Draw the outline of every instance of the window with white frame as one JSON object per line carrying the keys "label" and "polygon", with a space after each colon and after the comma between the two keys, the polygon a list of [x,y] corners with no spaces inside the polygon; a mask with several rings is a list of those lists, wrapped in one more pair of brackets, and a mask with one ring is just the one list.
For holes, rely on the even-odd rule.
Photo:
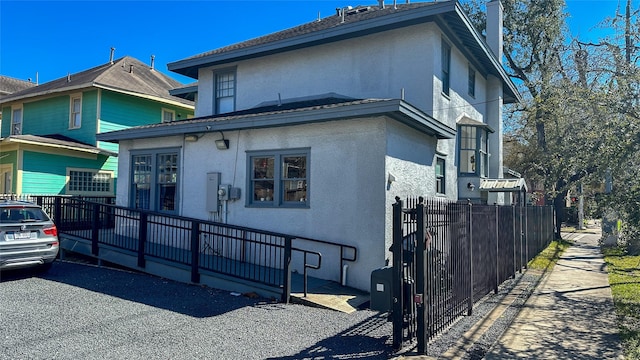
{"label": "window with white frame", "polygon": [[113,173],[108,171],[103,171],[91,169],[67,169],[67,175],[68,179],[67,184],[67,193],[73,195],[113,195]]}
{"label": "window with white frame", "polygon": [[17,107],[19,108],[13,108],[12,110],[11,127],[11,135],[21,135],[22,133],[23,119],[23,111],[22,107]]}
{"label": "window with white frame", "polygon": [[177,189],[179,181],[179,157],[177,149],[160,149],[151,151],[140,151],[132,153],[131,162],[131,168],[130,203],[132,207],[139,209],[176,213],[178,209]]}
{"label": "window with white frame", "polygon": [[450,44],[445,41],[447,40],[442,39],[441,46],[441,56],[442,78],[442,93],[448,96],[450,91],[450,74],[451,52],[451,48]]}
{"label": "window with white frame", "polygon": [[79,93],[78,95],[72,95],[70,98],[70,114],[69,129],[76,129],[81,127],[82,97]]}
{"label": "window with white frame", "polygon": [[445,194],[446,188],[446,184],[445,159],[440,157],[436,157],[435,173],[436,181],[436,194]]}
{"label": "window with white frame", "polygon": [[288,150],[248,152],[248,172],[250,176],[248,180],[248,189],[247,204],[252,206],[271,207],[308,207],[309,203],[308,197],[309,161],[309,149],[292,149]]}
{"label": "window with white frame", "polygon": [[214,74],[215,84],[214,94],[215,106],[215,113],[219,114],[231,112],[235,110],[235,95],[236,77],[235,70],[226,70]]}
{"label": "window with white frame", "polygon": [[162,109],[162,122],[170,122],[175,120],[175,111],[167,109]]}
{"label": "window with white frame", "polygon": [[481,126],[465,125],[460,125],[459,130],[459,171],[461,175],[466,175],[488,177],[489,170],[488,161],[489,156],[488,147],[488,132],[487,128]]}

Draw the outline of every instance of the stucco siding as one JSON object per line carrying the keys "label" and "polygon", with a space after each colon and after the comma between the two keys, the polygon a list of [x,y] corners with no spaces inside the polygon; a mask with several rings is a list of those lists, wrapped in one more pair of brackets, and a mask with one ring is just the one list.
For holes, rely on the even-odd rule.
{"label": "stucco siding", "polygon": [[[219,133],[206,134],[196,142],[185,143],[180,137],[126,141],[121,142],[117,199],[118,205],[127,205],[129,200],[130,149],[150,149],[167,147],[184,146],[181,157],[180,214],[187,216],[206,219],[219,219],[206,211],[206,172],[221,172],[221,183],[241,188],[242,199],[228,203],[227,222],[235,224],[347,244],[356,245],[360,251],[358,263],[349,265],[347,282],[367,290],[371,270],[383,266],[386,250],[384,244],[385,185],[386,118],[371,118],[268,129],[250,130],[239,132],[225,132],[225,138],[230,139],[230,149],[222,151],[215,149],[214,140],[221,138]],[[310,174],[309,183],[309,208],[254,208],[246,205],[247,188],[246,171],[247,151],[295,149],[308,148],[310,152],[309,161]],[[333,275],[339,274],[338,257],[327,255],[323,262],[323,269]]]}
{"label": "stucco siding", "polygon": [[[437,28],[432,24],[421,24],[410,27],[290,52],[244,61],[237,65],[237,85],[236,106],[238,110],[253,107],[262,101],[277,100],[280,93],[281,99],[311,96],[332,92],[356,98],[400,98],[403,89],[407,101],[427,112],[431,111],[432,76],[433,72],[433,38]],[[202,68],[199,73],[199,91],[198,116],[209,115],[213,112],[213,68]]]}

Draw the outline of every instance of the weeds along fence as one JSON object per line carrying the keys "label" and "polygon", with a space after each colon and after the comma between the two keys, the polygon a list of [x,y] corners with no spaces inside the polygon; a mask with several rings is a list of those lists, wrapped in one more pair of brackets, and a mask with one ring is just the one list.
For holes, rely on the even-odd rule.
{"label": "weeds along fence", "polygon": [[499,285],[526,267],[528,262],[550,244],[554,236],[553,226],[554,216],[552,207],[479,205],[418,197],[403,201],[398,198],[393,206],[393,305],[392,312],[394,349],[400,349],[404,344],[417,342],[418,354],[426,354],[426,345],[429,340],[447,327],[458,317],[472,314],[474,302],[492,291],[497,293]]}

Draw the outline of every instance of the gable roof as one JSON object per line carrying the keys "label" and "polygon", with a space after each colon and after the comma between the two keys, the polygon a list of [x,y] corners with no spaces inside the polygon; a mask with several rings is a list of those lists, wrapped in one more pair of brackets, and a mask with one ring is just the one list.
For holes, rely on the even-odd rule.
{"label": "gable roof", "polygon": [[77,151],[85,153],[106,155],[115,157],[119,155],[115,152],[103,149],[87,144],[75,140],[59,134],[54,134],[50,135],[45,135],[41,136],[33,135],[13,135],[0,139],[0,143],[7,144],[13,143],[16,144],[27,144],[50,148],[53,149],[64,149]]}
{"label": "gable roof", "polygon": [[345,10],[344,15],[338,14],[264,36],[216,49],[168,64],[168,69],[177,73],[197,79],[199,68],[219,65],[338,41],[428,22],[435,22],[482,74],[493,74],[501,79],[504,85],[505,104],[521,100],[515,84],[511,80],[499,61],[490,49],[483,36],[479,34],[456,0],[437,2],[424,2],[381,6],[360,6]]}
{"label": "gable roof", "polygon": [[36,84],[29,81],[20,80],[18,79],[6,76],[0,75],[0,100],[11,94],[17,92],[36,86]]}
{"label": "gable roof", "polygon": [[97,140],[101,141],[118,142],[122,140],[171,136],[186,134],[201,134],[211,132],[265,128],[290,126],[322,122],[386,116],[426,134],[442,139],[450,139],[455,137],[456,130],[437,120],[406,102],[399,99],[355,99],[342,97],[331,93],[328,97],[288,102],[280,105],[266,104],[264,106],[223,114],[162,123],[145,125],[96,135]]}
{"label": "gable roof", "polygon": [[167,103],[193,109],[193,102],[169,94],[170,90],[184,85],[132,57],[126,56],[114,61],[83,71],[20,91],[7,96],[0,101],[4,102],[22,100],[55,93],[78,90],[93,87],[100,88]]}

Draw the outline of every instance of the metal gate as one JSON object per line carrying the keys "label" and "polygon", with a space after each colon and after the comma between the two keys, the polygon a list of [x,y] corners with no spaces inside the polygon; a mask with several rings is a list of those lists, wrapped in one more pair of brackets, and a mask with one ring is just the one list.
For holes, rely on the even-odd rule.
{"label": "metal gate", "polygon": [[435,199],[426,199],[421,197],[413,201],[405,208],[402,201],[398,198],[393,206],[393,277],[392,281],[393,305],[392,311],[393,331],[393,348],[399,350],[403,343],[417,341],[417,353],[425,354],[428,340],[463,314],[471,314],[473,301],[471,225],[471,205]]}
{"label": "metal gate", "polygon": [[456,202],[439,199],[414,198],[406,200],[406,205],[397,197],[393,208],[393,244],[391,250],[393,254],[392,279],[392,297],[393,345],[395,350],[399,350],[404,344],[417,342],[418,354],[426,354],[426,345],[429,339],[446,328],[458,317],[472,312],[474,298],[478,299],[492,291],[497,292],[500,284],[518,272],[553,240],[553,207],[539,207],[484,205]]}

